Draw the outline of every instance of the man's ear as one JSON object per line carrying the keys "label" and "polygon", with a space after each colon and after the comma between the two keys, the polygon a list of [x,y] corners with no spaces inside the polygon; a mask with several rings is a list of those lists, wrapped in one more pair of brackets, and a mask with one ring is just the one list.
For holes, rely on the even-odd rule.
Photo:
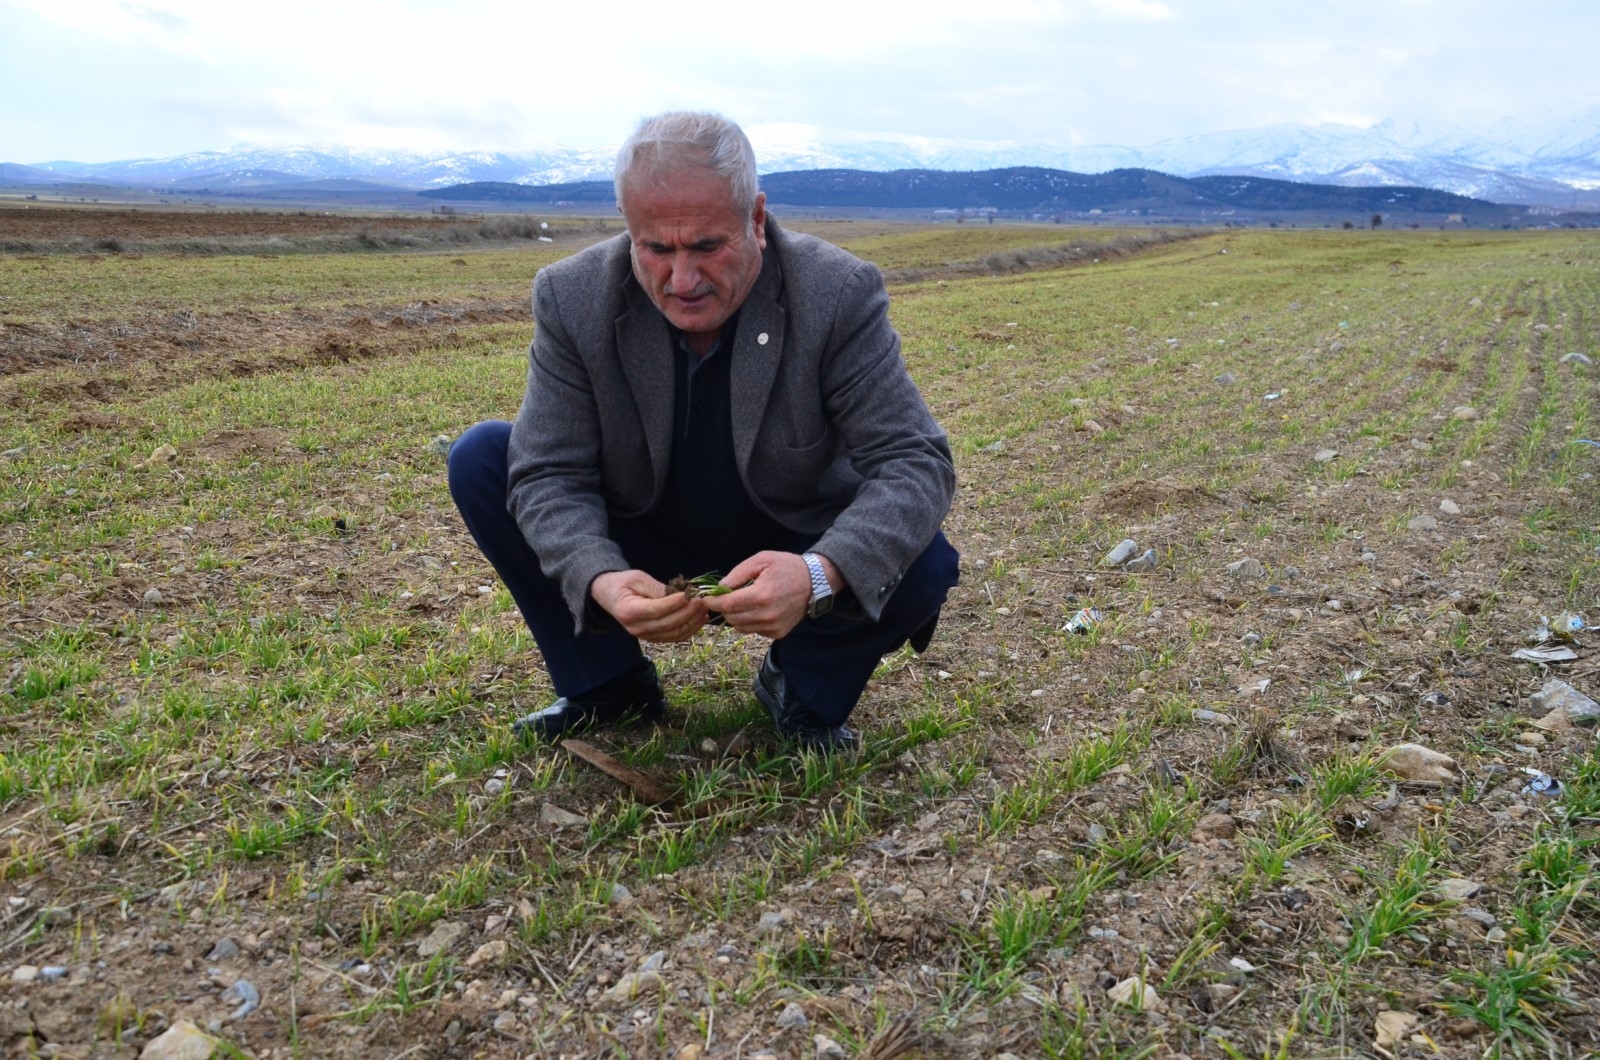
{"label": "man's ear", "polygon": [[765,229],[766,215],[765,206],[766,194],[757,192],[751,220],[758,246],[764,250],[767,244]]}

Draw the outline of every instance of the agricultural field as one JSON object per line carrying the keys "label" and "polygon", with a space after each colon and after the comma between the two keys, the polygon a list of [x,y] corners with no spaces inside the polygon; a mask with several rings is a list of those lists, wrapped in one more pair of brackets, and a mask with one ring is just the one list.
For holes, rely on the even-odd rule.
{"label": "agricultural field", "polygon": [[[656,802],[558,746],[520,742],[509,723],[552,697],[528,633],[449,504],[441,446],[477,419],[513,416],[522,390],[535,269],[604,234],[599,224],[439,246],[294,234],[264,257],[221,243],[274,238],[267,229],[187,231],[179,220],[110,251],[91,228],[70,243],[0,254],[0,895],[0,1044],[14,1056],[130,1057],[183,1020],[218,1038],[217,1054],[262,1057],[1342,1057],[1588,1056],[1600,1048],[1596,870],[1600,780],[1593,719],[1542,692],[1552,679],[1600,695],[1591,634],[1535,645],[1531,633],[1600,612],[1600,451],[1593,408],[1600,351],[1600,238],[1580,233],[1140,231],[830,224],[822,234],[884,265],[909,367],[952,438],[962,485],[946,528],[965,566],[930,652],[887,657],[856,714],[868,742],[862,754],[822,759],[778,744],[749,686],[765,644],[718,628],[656,655],[673,710],[661,729],[588,734],[588,743],[671,793]],[[1529,647],[1571,648],[1569,662],[1514,659]],[[1125,539],[1148,570],[1102,562]],[[1083,608],[1099,612],[1083,633],[1063,628]]]}

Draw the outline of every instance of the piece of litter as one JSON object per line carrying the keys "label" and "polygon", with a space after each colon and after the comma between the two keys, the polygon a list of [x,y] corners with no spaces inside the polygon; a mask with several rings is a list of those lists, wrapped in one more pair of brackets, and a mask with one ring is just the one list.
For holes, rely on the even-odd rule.
{"label": "piece of litter", "polygon": [[1548,663],[1574,661],[1579,657],[1570,647],[1558,647],[1524,648],[1513,652],[1511,658],[1519,660],[1540,663]]}
{"label": "piece of litter", "polygon": [[1526,766],[1523,771],[1530,776],[1530,780],[1521,788],[1522,793],[1557,798],[1562,794],[1562,786],[1557,779],[1539,770]]}

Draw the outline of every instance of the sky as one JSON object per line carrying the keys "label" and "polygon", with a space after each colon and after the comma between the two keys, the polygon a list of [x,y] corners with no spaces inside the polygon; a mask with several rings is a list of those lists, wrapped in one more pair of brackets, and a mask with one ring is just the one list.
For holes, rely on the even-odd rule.
{"label": "sky", "polygon": [[449,151],[608,147],[619,143],[643,115],[679,108],[716,110],[745,125],[785,122],[838,130],[1074,147],[1098,144],[1141,146],[1172,138],[1282,123],[1371,125],[1386,119],[1492,135],[1506,119],[1534,126],[1600,106],[1594,54],[1600,35],[1600,3],[1585,0],[1128,0],[819,0],[771,6],[704,0],[692,4],[526,0],[0,0],[0,162],[107,161],[254,145],[309,145]]}

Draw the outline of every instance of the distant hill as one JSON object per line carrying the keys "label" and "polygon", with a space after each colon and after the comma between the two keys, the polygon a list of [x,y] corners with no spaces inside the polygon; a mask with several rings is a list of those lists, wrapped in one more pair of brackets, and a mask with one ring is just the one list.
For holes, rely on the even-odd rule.
{"label": "distant hill", "polygon": [[[1520,216],[1520,210],[1443,191],[1411,187],[1356,187],[1312,184],[1245,176],[1176,177],[1146,169],[1118,169],[1098,175],[1035,167],[1014,167],[974,172],[954,172],[920,169],[876,172],[848,168],[771,173],[761,177],[762,187],[772,204],[816,208],[989,210],[1044,215],[1090,212],[1188,216],[1231,209],[1260,213],[1473,215],[1480,222]],[[615,204],[609,181],[533,186],[495,182],[468,183],[420,192],[425,197],[448,202]]]}

